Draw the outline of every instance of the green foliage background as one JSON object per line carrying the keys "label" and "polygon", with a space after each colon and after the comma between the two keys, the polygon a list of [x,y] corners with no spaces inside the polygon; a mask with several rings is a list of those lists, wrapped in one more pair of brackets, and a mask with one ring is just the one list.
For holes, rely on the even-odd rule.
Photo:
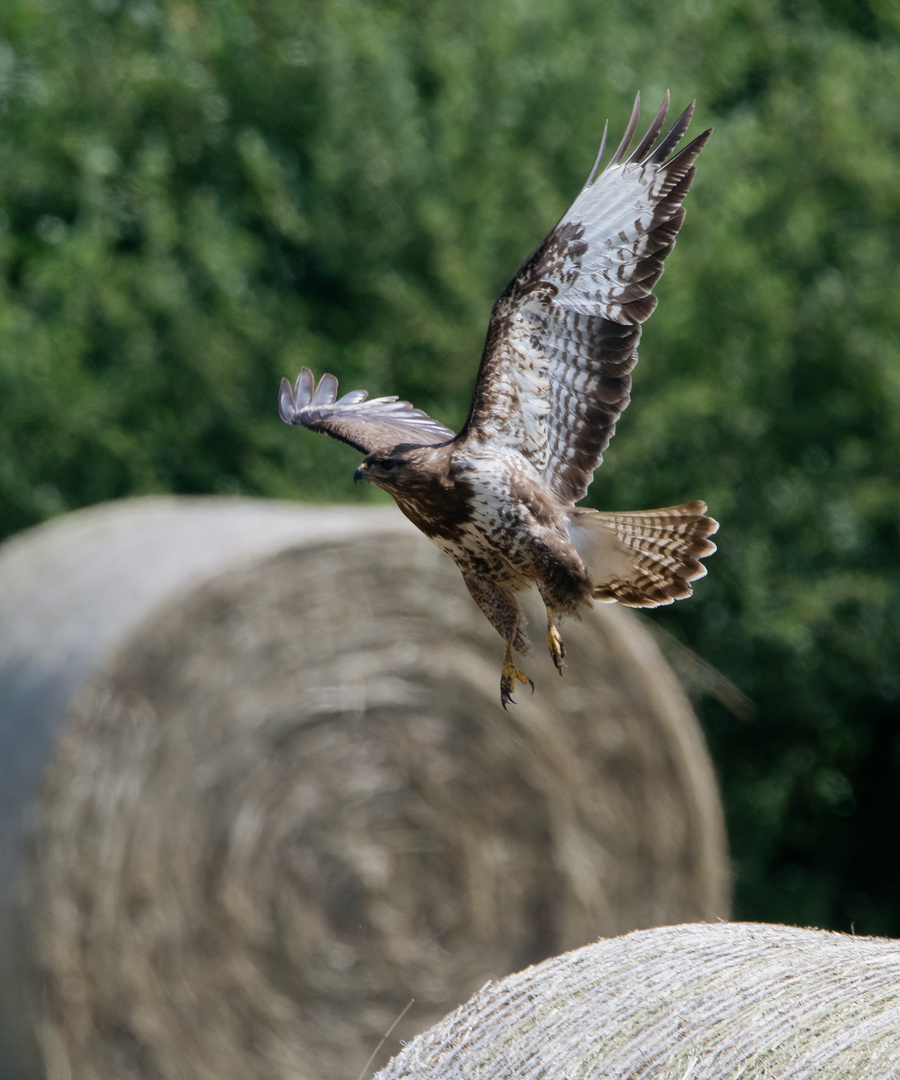
{"label": "green foliage background", "polygon": [[676,108],[697,97],[696,130],[716,126],[688,203],[687,223],[659,290],[660,310],[646,328],[633,401],[591,494],[601,506],[634,509],[704,496],[721,524],[720,551],[694,600],[654,617],[744,689],[759,708],[754,720],[737,720],[712,701],[701,706],[723,784],[736,867],[736,916],[900,935],[900,299],[900,8],[891,0],[449,0],[4,0],[0,13],[0,520],[3,535],[94,501],[150,492],[212,492],[339,500],[372,497],[350,484],[355,452],[282,426],[274,410],[278,379],[305,364],[376,393],[398,392],[452,425],[464,418],[491,302],[582,185],[607,116],[616,137],[640,88],[649,113],[669,86]]}

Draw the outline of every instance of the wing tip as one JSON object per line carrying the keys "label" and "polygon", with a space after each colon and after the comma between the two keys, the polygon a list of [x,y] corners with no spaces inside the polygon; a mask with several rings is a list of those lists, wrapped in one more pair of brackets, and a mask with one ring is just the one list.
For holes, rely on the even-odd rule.
{"label": "wing tip", "polygon": [[663,126],[670,104],[670,93],[667,89],[655,116],[647,131],[634,150],[628,158],[628,163],[642,162],[646,158],[653,146]]}
{"label": "wing tip", "polygon": [[302,410],[314,405],[332,404],[335,400],[338,384],[336,377],[328,373],[323,374],[317,385],[312,370],[302,365],[293,387],[287,378],[282,378],[278,396],[279,416],[286,424],[302,424],[300,417]]}
{"label": "wing tip", "polygon": [[318,383],[312,396],[311,404],[317,406],[333,404],[337,398],[338,381],[336,377],[329,373],[323,373]]}
{"label": "wing tip", "polygon": [[622,138],[607,167],[607,169],[619,163],[626,152],[631,142],[638,123],[640,111],[640,91],[637,91],[629,120]]}
{"label": "wing tip", "polygon": [[[655,116],[646,132],[629,156],[625,157],[638,125],[640,106],[640,92],[636,94],[630,117],[621,141],[607,164],[606,170],[618,165],[641,164],[647,162],[666,168],[675,162],[693,161],[703,148],[713,131],[711,126],[675,155],[673,152],[689,127],[696,108],[696,98],[689,103],[657,146],[653,148],[665,121],[671,102],[671,93],[667,88]],[[598,157],[584,187],[589,187],[597,175],[605,146],[608,126],[607,121]]]}
{"label": "wing tip", "polygon": [[278,409],[280,418],[287,424],[292,425],[294,421],[294,417],[296,413],[295,406],[294,392],[290,381],[285,377],[283,377],[280,384],[278,400]]}
{"label": "wing tip", "polygon": [[605,122],[599,149],[592,169],[584,185],[583,190],[589,187],[593,182],[597,174],[600,167],[605,150],[608,135],[609,121]]}

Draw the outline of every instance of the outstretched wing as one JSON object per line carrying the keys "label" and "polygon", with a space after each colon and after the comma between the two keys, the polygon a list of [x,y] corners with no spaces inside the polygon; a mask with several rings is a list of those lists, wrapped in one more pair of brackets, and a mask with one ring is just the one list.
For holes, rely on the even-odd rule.
{"label": "outstretched wing", "polygon": [[460,444],[488,442],[520,451],[540,470],[555,493],[575,503],[584,496],[629,398],[641,327],[657,305],[651,290],[659,279],[684,217],[682,202],[694,178],[694,162],[711,132],[704,132],[676,154],[672,153],[691,122],[692,104],[653,150],[670,104],[668,91],[650,128],[630,156],[625,157],[637,125],[640,98],[638,94],[625,135],[606,168],[596,176],[605,145],[606,131],[594,169],[576,201],[535,253],[526,261],[494,307],[468,420],[459,437]]}
{"label": "outstretched wing", "polygon": [[387,454],[398,445],[438,445],[453,440],[455,433],[410,404],[393,396],[368,400],[368,391],[356,390],[336,399],[338,382],[334,375],[324,374],[316,386],[311,370],[303,366],[293,388],[286,378],[282,380],[279,398],[279,414],[284,422],[322,432],[351,445],[365,454]]}

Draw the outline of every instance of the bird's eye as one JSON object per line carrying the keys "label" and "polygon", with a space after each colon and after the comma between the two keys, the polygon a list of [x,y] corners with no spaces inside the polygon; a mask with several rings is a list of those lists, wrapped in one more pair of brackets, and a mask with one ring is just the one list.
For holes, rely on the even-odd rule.
{"label": "bird's eye", "polygon": [[383,470],[386,471],[392,471],[396,467],[397,463],[395,460],[390,459],[386,459],[380,463]]}

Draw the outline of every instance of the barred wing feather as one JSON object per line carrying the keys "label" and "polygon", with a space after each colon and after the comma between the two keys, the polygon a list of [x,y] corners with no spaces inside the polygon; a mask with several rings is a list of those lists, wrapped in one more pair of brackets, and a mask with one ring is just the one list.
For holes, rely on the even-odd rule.
{"label": "barred wing feather", "polygon": [[641,327],[657,305],[653,290],[684,218],[682,203],[694,177],[694,163],[711,132],[706,131],[677,153],[672,153],[688,127],[694,106],[687,108],[654,151],[669,105],[668,92],[651,126],[630,156],[625,157],[637,126],[639,95],[624,137],[604,170],[596,174],[605,145],[585,186],[565,216],[515,276],[493,310],[469,416],[458,441],[487,443],[524,453],[558,495],[575,503],[585,494],[629,398]]}

